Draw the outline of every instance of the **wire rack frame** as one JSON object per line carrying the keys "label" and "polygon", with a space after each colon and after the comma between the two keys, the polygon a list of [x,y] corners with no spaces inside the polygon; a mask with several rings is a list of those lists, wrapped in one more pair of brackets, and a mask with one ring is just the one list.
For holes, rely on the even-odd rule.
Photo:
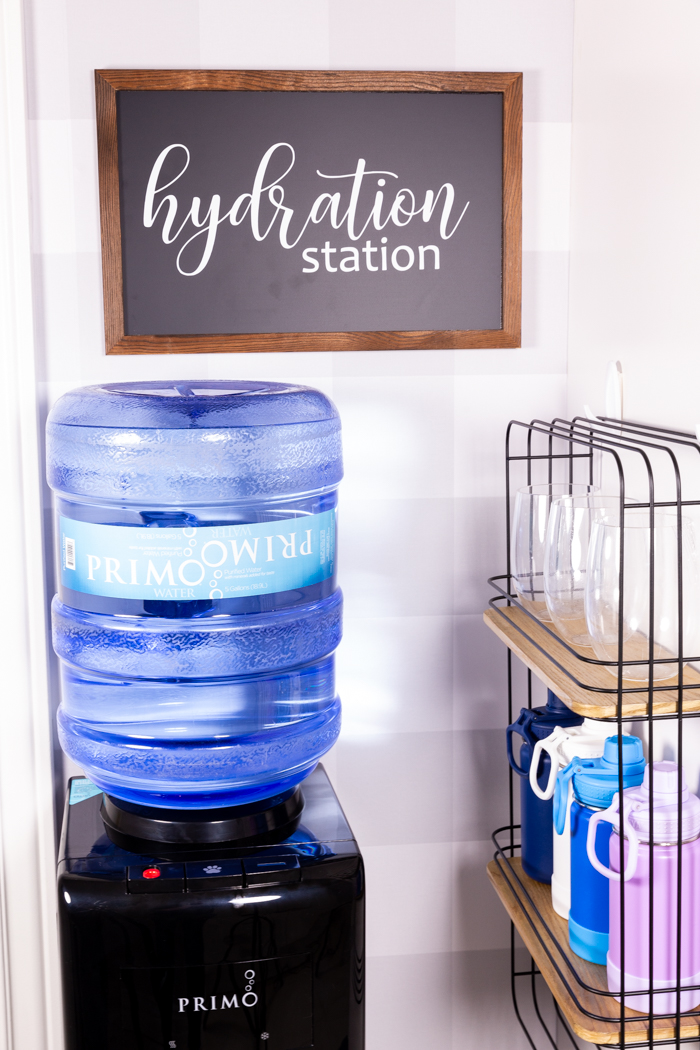
{"label": "wire rack frame", "polygon": [[[683,706],[693,700],[700,705],[700,681],[694,683],[684,671],[685,663],[700,661],[700,654],[686,654],[684,647],[683,530],[688,529],[687,508],[700,507],[700,498],[684,498],[684,476],[690,456],[700,471],[700,445],[692,433],[647,424],[604,417],[595,420],[578,418],[510,422],[506,436],[506,507],[507,559],[506,574],[489,580],[496,593],[489,605],[498,612],[515,607],[523,614],[514,628],[576,686],[592,695],[603,694],[612,701],[610,716],[604,719],[617,729],[620,760],[623,728],[628,722],[646,723],[648,754],[654,757],[654,725],[663,720],[677,720],[676,760],[682,768],[684,725],[700,713]],[[617,660],[601,660],[579,653],[532,613],[513,588],[511,539],[511,499],[516,471],[520,472],[521,484],[532,485],[534,474],[543,483],[584,481],[593,486],[595,471],[605,463],[618,484],[615,494],[622,524],[629,509],[647,510],[652,531],[658,510],[675,513],[678,632],[676,654],[659,657],[654,641],[655,543],[650,543],[648,591],[649,610],[648,651],[644,659],[624,660],[623,618],[625,561],[624,528],[619,528],[619,600]],[[614,1001],[614,993],[588,986],[562,950],[556,951],[557,940],[540,909],[509,860],[520,853],[515,814],[513,771],[509,768],[509,824],[493,833],[494,858],[550,964],[578,1010],[593,1020],[610,1022],[610,1015],[595,1014],[581,1000],[587,991]],[[619,1047],[675,1046],[698,1041],[698,1035],[684,1036],[680,1020],[700,1018],[700,1010],[681,1012],[681,944],[683,935],[681,907],[682,845],[679,835],[676,925],[676,985],[663,991],[675,993],[676,1012],[652,1015],[652,993],[661,986],[628,992],[625,986],[625,882],[620,881],[621,1002],[645,993],[649,999],[649,1013],[635,1015],[648,1023],[648,1037],[641,1041],[628,1030],[630,1018],[621,1006],[618,1011]],[[563,1039],[557,1040],[544,1020],[537,997],[536,979],[539,971],[532,959],[528,969],[517,968],[514,929],[511,923],[511,992],[516,1015],[532,1050],[578,1046],[555,998],[554,1005]],[[675,711],[655,711],[655,701],[669,688],[655,679],[656,664],[676,664],[677,675]],[[607,687],[588,683],[573,671],[571,657],[580,665],[607,667],[617,675]],[[653,973],[654,941],[654,851],[650,849],[649,973]],[[541,1031],[534,1035],[523,1018],[518,996],[526,985]],[[508,723],[513,722],[514,694],[512,652],[507,649]],[[646,693],[646,713],[628,713],[624,704],[630,693]],[[628,479],[632,460],[636,463],[634,472],[645,480],[641,499],[631,497]],[[625,677],[625,667],[648,666],[646,686]],[[673,1038],[655,1038],[654,1022],[666,1019],[674,1028]],[[532,707],[532,671],[527,669],[527,707]],[[653,768],[649,770],[651,828],[653,824]],[[553,644],[552,650],[532,637],[544,631]],[[528,912],[549,932],[552,944],[546,942]],[[619,835],[619,869],[624,870],[624,840]],[[678,786],[678,823],[681,827],[682,787]],[[617,791],[623,791],[621,760]],[[700,986],[683,984],[683,991]],[[567,653],[565,662],[555,654]]]}

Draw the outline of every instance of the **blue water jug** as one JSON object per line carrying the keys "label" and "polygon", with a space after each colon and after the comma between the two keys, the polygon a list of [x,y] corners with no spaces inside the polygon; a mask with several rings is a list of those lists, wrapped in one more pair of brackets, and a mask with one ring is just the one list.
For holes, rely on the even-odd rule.
{"label": "blue water jug", "polygon": [[[607,879],[593,868],[588,858],[587,847],[588,826],[593,813],[609,807],[619,787],[619,762],[618,735],[606,738],[603,757],[592,759],[574,759],[564,770],[559,771],[555,793],[555,826],[564,826],[569,783],[572,779],[574,798],[571,805],[571,904],[569,916],[569,943],[574,953],[591,962],[605,966],[609,940],[609,884]],[[642,784],[645,766],[642,741],[635,736],[622,735],[622,775],[623,789]],[[610,824],[600,823],[596,830],[596,853],[602,864],[609,867]]]}
{"label": "blue water jug", "polygon": [[59,591],[52,608],[54,648],[61,659],[62,699],[57,722],[62,747],[100,788],[125,801],[166,808],[209,808],[243,804],[293,790],[336,739],[341,725],[333,655],[341,637],[342,597],[336,582],[336,503],[342,468],[340,419],[332,402],[316,389],[274,383],[202,381],[105,384],[71,391],[56,402],[47,421],[47,475],[55,496]]}
{"label": "blue water jug", "polygon": [[[522,708],[517,720],[507,728],[507,753],[511,767],[521,779],[520,791],[521,805],[521,855],[523,868],[527,875],[539,882],[551,883],[553,864],[552,822],[552,799],[542,800],[536,797],[529,783],[529,773],[534,747],[537,741],[550,735],[556,726],[568,727],[581,725],[584,719],[571,711],[552,691],[548,690],[547,705],[531,709]],[[543,753],[536,779],[542,790],[546,787],[550,771],[550,755]],[[516,762],[513,751],[513,733],[523,738],[518,762]]]}

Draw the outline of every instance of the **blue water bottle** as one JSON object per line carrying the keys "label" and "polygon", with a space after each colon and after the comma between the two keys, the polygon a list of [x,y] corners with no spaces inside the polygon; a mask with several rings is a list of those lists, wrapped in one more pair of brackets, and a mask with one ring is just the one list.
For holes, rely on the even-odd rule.
{"label": "blue water bottle", "polygon": [[336,582],[336,492],[342,475],[341,426],[336,408],[320,390],[286,384],[236,381],[152,382],[106,384],[69,391],[54,404],[47,423],[47,476],[55,496],[59,592],[53,603],[53,641],[61,662],[62,698],[57,721],[61,746],[102,790],[124,801],[150,807],[196,809],[245,805],[293,791],[334,743],[340,728],[340,702],[336,692],[334,653],[341,636],[342,596]]}
{"label": "blue water bottle", "polygon": [[[588,824],[593,813],[608,808],[619,789],[618,735],[606,738],[603,757],[583,760],[576,758],[558,774],[555,795],[555,816],[563,824],[569,780],[572,780],[574,797],[571,807],[571,903],[569,918],[569,943],[575,953],[590,962],[605,966],[609,941],[609,884],[607,879],[591,866],[587,853]],[[623,789],[642,784],[645,765],[642,741],[635,736],[622,735],[622,761]],[[596,834],[596,853],[602,864],[609,867],[609,845],[611,824],[599,823]]]}
{"label": "blue water bottle", "polygon": [[[522,708],[517,720],[507,728],[507,747],[508,759],[513,770],[521,779],[521,855],[523,868],[527,875],[539,882],[551,883],[553,865],[552,816],[552,800],[543,801],[534,794],[529,783],[529,772],[534,747],[537,741],[549,736],[556,726],[568,727],[581,725],[584,719],[571,711],[552,691],[548,690],[547,705],[531,709]],[[544,791],[550,772],[550,756],[544,752],[541,759],[538,774],[538,783]],[[524,739],[520,749],[519,764],[515,759],[513,751],[513,734],[517,734]]]}

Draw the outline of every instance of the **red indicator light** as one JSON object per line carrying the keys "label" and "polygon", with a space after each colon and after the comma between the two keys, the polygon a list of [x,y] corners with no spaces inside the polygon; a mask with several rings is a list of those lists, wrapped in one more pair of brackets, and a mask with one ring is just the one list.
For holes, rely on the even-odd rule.
{"label": "red indicator light", "polygon": [[161,877],[161,872],[159,868],[152,867],[144,870],[142,874],[144,878],[149,879],[155,879]]}

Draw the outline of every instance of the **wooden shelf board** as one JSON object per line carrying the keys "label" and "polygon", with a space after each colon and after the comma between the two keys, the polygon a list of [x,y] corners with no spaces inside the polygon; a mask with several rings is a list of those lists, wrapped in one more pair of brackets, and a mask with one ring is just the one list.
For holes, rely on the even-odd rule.
{"label": "wooden shelf board", "polygon": [[[484,614],[484,623],[564,702],[577,714],[596,719],[615,717],[617,712],[617,693],[590,692],[590,687],[614,689],[616,680],[604,666],[586,663],[571,654],[561,642],[553,640],[542,625],[532,619],[518,607],[489,608]],[[654,693],[654,713],[675,713],[678,702],[677,677],[668,680],[668,687]],[[643,686],[637,691],[623,694],[623,716],[647,715],[648,692]],[[684,691],[683,711],[700,711],[700,688]],[[683,668],[683,683],[690,685],[700,685],[700,674],[688,665]],[[580,656],[592,657],[592,649],[572,646]],[[625,688],[638,684],[626,679],[623,683]],[[577,681],[572,680],[561,668],[565,668]],[[553,625],[547,625],[553,633],[557,633]],[[541,647],[548,655],[540,651],[537,646]]]}
{"label": "wooden shelf board", "polygon": [[[509,860],[491,861],[487,866],[487,875],[571,1028],[581,1039],[601,1045],[614,1045],[620,1042],[620,1004],[611,997],[599,995],[580,987],[563,958],[562,953],[585,984],[604,992],[608,990],[605,967],[586,962],[571,951],[568,941],[568,924],[552,909],[550,886],[532,880],[523,872],[520,857]],[[625,1009],[625,1038],[627,1042],[642,1042],[649,1038],[648,1017],[630,1009]],[[700,1018],[696,1015],[681,1015],[681,1038],[696,1038],[700,1033]],[[654,1040],[675,1039],[675,1025],[667,1018],[654,1020]],[[578,1003],[574,1001],[528,921],[528,915],[576,996]],[[540,920],[534,909],[523,896],[515,879],[516,875],[523,883],[544,921]],[[581,1008],[610,1021],[596,1020],[583,1013]],[[512,868],[512,874],[502,870],[501,865]]]}

